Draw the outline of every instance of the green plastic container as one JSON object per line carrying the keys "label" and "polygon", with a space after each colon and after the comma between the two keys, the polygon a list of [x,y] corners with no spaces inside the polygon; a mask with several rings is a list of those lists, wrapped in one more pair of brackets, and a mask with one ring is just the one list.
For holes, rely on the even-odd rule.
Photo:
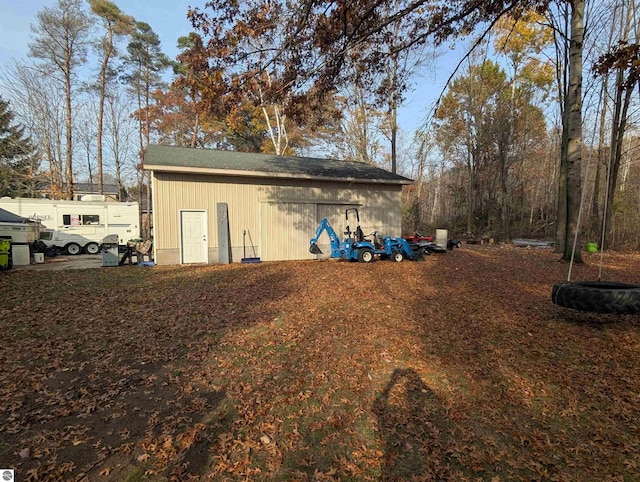
{"label": "green plastic container", "polygon": [[11,242],[10,240],[0,239],[0,253],[8,253],[10,250]]}
{"label": "green plastic container", "polygon": [[0,270],[8,270],[9,268],[9,264],[8,253],[4,253],[0,252]]}
{"label": "green plastic container", "polygon": [[586,243],[586,251],[590,253],[594,253],[598,252],[598,244],[596,243]]}

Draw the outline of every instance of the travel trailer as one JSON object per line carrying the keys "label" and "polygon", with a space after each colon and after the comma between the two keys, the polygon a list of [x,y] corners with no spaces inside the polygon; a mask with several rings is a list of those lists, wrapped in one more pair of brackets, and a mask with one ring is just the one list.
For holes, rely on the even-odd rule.
{"label": "travel trailer", "polygon": [[125,245],[129,240],[139,238],[139,212],[138,203],[132,202],[110,202],[96,201],[97,196],[90,196],[86,200],[76,201],[54,200],[23,198],[0,198],[0,208],[28,219],[41,221],[40,239],[48,246],[57,246],[63,248],[71,255],[76,255],[85,252],[89,254],[99,254],[102,241],[107,235],[118,234],[119,245]]}

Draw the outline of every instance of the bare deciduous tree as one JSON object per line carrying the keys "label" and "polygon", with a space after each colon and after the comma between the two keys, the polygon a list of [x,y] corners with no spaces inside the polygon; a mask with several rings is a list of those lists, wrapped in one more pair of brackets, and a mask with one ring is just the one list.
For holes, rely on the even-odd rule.
{"label": "bare deciduous tree", "polygon": [[34,38],[30,46],[30,55],[43,61],[43,70],[57,78],[64,86],[65,109],[66,157],[65,169],[66,193],[66,199],[73,199],[73,124],[72,103],[74,75],[78,67],[85,62],[91,23],[83,8],[82,0],[59,0],[53,7],[45,7],[36,15],[37,23],[31,27]]}

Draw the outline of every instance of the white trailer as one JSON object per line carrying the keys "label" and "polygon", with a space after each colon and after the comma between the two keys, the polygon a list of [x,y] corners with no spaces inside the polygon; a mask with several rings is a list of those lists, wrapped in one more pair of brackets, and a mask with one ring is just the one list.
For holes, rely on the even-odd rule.
{"label": "white trailer", "polygon": [[42,225],[39,239],[49,246],[57,246],[66,249],[67,253],[73,255],[80,254],[83,250],[90,255],[99,253],[102,240],[108,235],[118,234],[119,245],[125,245],[129,240],[139,238],[140,234],[139,225],[139,209],[137,202],[70,201],[23,198],[11,199],[7,198],[0,198],[0,208],[26,218],[40,221]]}

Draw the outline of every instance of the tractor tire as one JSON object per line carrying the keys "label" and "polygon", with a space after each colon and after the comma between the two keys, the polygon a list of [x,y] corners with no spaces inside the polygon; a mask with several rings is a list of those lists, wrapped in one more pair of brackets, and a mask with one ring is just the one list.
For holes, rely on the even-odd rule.
{"label": "tractor tire", "polygon": [[553,285],[552,296],[553,303],[559,306],[581,311],[611,314],[640,314],[640,285],[628,284],[613,282],[588,281],[584,282],[562,283]]}
{"label": "tractor tire", "polygon": [[404,255],[400,252],[395,252],[392,254],[392,258],[394,262],[402,262],[404,259]]}
{"label": "tractor tire", "polygon": [[372,250],[368,248],[360,248],[358,252],[358,261],[360,262],[369,263],[373,261],[373,257],[374,257]]}

